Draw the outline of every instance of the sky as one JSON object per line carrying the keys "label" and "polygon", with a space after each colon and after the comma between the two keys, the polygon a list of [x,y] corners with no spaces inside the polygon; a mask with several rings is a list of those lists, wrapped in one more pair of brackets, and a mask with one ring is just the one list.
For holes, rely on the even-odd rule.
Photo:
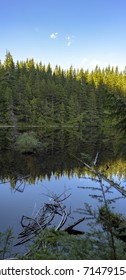
{"label": "sky", "polygon": [[124,70],[126,63],[126,0],[0,0],[0,60],[4,61],[6,53],[6,51],[10,51],[15,62],[18,60],[24,60],[33,58],[38,63],[46,64],[50,63],[53,69],[56,65],[60,65],[64,70],[69,68],[72,64],[74,68],[78,69],[82,68],[92,70],[97,65],[102,68],[110,65],[115,67],[117,64],[120,70]]}

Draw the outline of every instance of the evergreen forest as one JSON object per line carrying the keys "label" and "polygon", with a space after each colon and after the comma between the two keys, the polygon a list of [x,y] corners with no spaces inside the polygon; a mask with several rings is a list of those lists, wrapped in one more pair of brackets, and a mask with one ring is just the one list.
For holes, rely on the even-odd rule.
{"label": "evergreen forest", "polygon": [[[53,182],[47,190],[50,190],[49,198],[61,198],[61,194],[66,195],[64,191],[67,185],[62,186],[59,180],[60,195],[54,195],[52,191],[56,183],[61,177],[72,179],[77,183],[76,178],[83,179],[77,186],[72,185],[71,190],[74,198],[74,191],[79,195],[75,197],[79,203],[76,209],[76,202],[73,198],[74,209],[71,215],[83,218],[84,223],[80,234],[70,234],[66,229],[55,230],[53,224],[49,223],[50,229],[45,222],[47,217],[43,215],[45,227],[38,231],[36,236],[32,236],[33,242],[27,253],[22,256],[19,248],[19,257],[16,252],[16,258],[33,259],[126,259],[126,217],[112,206],[117,200],[126,198],[125,182],[126,178],[126,68],[121,72],[117,67],[107,66],[104,70],[96,66],[94,70],[75,69],[71,66],[67,71],[56,65],[53,70],[50,64],[36,63],[33,58],[15,62],[9,50],[5,56],[4,62],[0,62],[0,173],[1,195],[4,189],[8,194],[3,199],[2,210],[6,204],[8,208],[15,211],[9,217],[9,211],[4,212],[5,217],[1,216],[0,243],[0,260],[15,256],[15,247],[24,244],[27,240],[12,244],[14,234],[18,240],[23,233],[19,231],[19,222],[24,227],[20,215],[29,221],[36,219],[30,219],[27,213],[33,200],[36,206],[40,197],[36,203],[33,193],[37,196],[38,186],[40,190],[40,196],[46,190],[45,183]],[[97,208],[90,207],[90,200],[85,201],[88,190],[90,198],[96,200]],[[60,217],[64,217],[64,210],[59,203],[65,200],[57,200],[61,211]],[[15,195],[12,208],[10,197],[10,190]],[[15,232],[9,225],[17,220]],[[82,191],[83,206],[80,203],[81,191]],[[57,206],[54,200],[54,204],[46,204],[52,207]],[[5,231],[4,222],[8,227]],[[30,194],[27,200],[28,189]],[[73,227],[72,222],[68,229]],[[33,192],[35,185],[37,191]],[[69,216],[69,210],[67,214],[65,218]],[[20,201],[23,196],[23,203]]]}
{"label": "evergreen forest", "polygon": [[75,69],[71,66],[69,70],[63,70],[60,66],[56,65],[53,71],[50,64],[46,66],[41,63],[35,63],[33,59],[28,59],[25,61],[18,61],[15,63],[9,50],[6,54],[3,64],[0,60],[0,126],[23,126],[62,127],[73,127],[96,126],[101,127],[121,124],[121,128],[125,129],[126,103],[126,69],[123,71],[119,71],[118,67],[114,68],[109,66],[105,69],[101,69],[97,66],[92,72],[82,69]]}

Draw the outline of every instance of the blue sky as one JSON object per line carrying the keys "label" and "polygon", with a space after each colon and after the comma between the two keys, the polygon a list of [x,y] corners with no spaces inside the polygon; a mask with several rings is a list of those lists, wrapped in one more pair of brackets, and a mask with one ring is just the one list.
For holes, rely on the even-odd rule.
{"label": "blue sky", "polygon": [[72,65],[76,68],[93,69],[97,64],[101,67],[106,67],[109,63],[112,67],[118,65],[122,71],[126,65],[126,0],[45,0],[0,0],[0,58],[3,62],[5,58],[6,49],[10,51],[15,61],[20,60],[25,60],[28,58],[33,58],[37,62],[42,61],[42,63],[47,65],[50,62],[53,68],[57,64],[66,69]]}

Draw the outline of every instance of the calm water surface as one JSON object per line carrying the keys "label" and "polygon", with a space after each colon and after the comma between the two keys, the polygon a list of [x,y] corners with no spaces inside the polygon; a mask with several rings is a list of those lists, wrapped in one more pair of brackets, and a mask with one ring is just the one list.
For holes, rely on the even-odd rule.
{"label": "calm water surface", "polygon": [[[40,141],[45,144],[39,153],[31,155],[21,155],[15,148],[12,129],[1,129],[0,134],[0,142],[1,146],[0,153],[0,200],[0,231],[4,232],[7,228],[11,227],[16,238],[22,229],[20,223],[22,215],[34,217],[41,206],[46,202],[50,202],[50,197],[54,194],[63,194],[62,198],[70,194],[72,195],[63,202],[69,212],[71,208],[71,214],[67,221],[66,226],[71,224],[78,219],[84,216],[83,211],[85,207],[84,202],[92,205],[93,209],[97,209],[102,203],[98,201],[98,197],[92,197],[92,194],[101,195],[100,191],[95,189],[99,188],[99,183],[95,179],[92,173],[80,162],[73,155],[92,165],[98,151],[99,155],[97,161],[97,169],[104,172],[107,177],[124,186],[126,185],[124,149],[121,144],[122,138],[117,141],[117,135],[111,132],[111,133],[105,136],[91,130],[71,134],[67,132],[53,132],[47,133],[38,131],[38,136]],[[111,206],[115,212],[125,214],[126,208],[125,198],[115,200],[117,201]],[[121,197],[118,191],[113,188],[111,188],[112,193],[106,194],[106,198],[117,198]],[[86,221],[77,226],[76,228],[83,231],[87,231],[87,224]],[[16,133],[22,133],[20,130]]]}

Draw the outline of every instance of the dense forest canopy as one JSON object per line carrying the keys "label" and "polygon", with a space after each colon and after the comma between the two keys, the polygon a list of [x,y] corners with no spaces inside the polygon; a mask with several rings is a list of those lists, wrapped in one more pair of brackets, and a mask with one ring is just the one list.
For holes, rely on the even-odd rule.
{"label": "dense forest canopy", "polygon": [[[117,176],[119,181],[118,188],[120,190],[120,182],[126,180],[126,132],[126,87],[126,68],[123,72],[119,71],[118,67],[114,68],[109,66],[105,69],[101,69],[97,66],[92,72],[82,69],[75,69],[71,66],[69,70],[63,70],[58,64],[53,71],[50,64],[46,66],[41,63],[35,63],[33,59],[14,62],[12,55],[7,51],[4,63],[0,62],[0,167],[0,174],[1,184],[9,184],[14,191],[23,193],[27,182],[32,185],[39,181],[46,179],[51,180],[52,174],[56,180],[65,175],[69,178],[76,177],[90,180],[90,186],[86,185],[78,186],[78,193],[80,188],[93,190],[92,181],[99,182],[101,190],[100,195],[95,195],[91,193],[90,196],[105,204],[105,207],[99,208],[98,213],[85,203],[84,209],[78,208],[81,214],[86,213],[96,219],[96,222],[100,223],[99,214],[106,214],[107,219],[103,218],[103,229],[100,233],[98,224],[98,232],[94,222],[91,228],[92,235],[87,235],[88,239],[84,239],[85,242],[90,242],[93,246],[94,239],[98,240],[97,244],[94,243],[94,249],[98,256],[98,251],[96,245],[98,244],[102,253],[104,243],[108,254],[108,248],[112,249],[110,252],[110,258],[118,259],[118,255],[116,256],[116,244],[118,244],[117,251],[124,257],[125,244],[121,243],[124,248],[124,250],[118,250],[122,246],[114,241],[115,236],[122,240],[122,224],[118,224],[118,235],[113,235],[116,231],[111,220],[119,217],[109,211],[109,206],[119,198],[111,199],[106,199],[106,195],[113,183],[113,176]],[[1,234],[1,240],[7,240],[6,235],[11,237],[11,230]],[[84,254],[91,253],[93,248],[88,246]],[[6,252],[6,245],[1,251],[3,259]],[[102,183],[103,180],[110,183],[109,187]],[[43,259],[43,250],[37,257]],[[97,156],[97,164],[93,170],[94,162]],[[55,243],[52,235],[51,237],[51,244]],[[73,245],[80,240],[73,239]],[[84,247],[86,243],[80,243],[80,247]],[[68,245],[71,244],[71,235],[68,241]],[[87,168],[84,162],[86,162],[90,168]],[[107,240],[109,248],[106,245],[105,240]],[[80,255],[80,258],[85,258],[85,256]],[[35,244],[35,254],[36,252],[36,242]],[[97,192],[100,189],[96,187]],[[121,184],[121,188],[125,192]],[[83,241],[82,236],[80,241]]]}
{"label": "dense forest canopy", "polygon": [[62,67],[56,65],[55,69],[53,71],[50,64],[46,66],[41,63],[35,63],[33,59],[31,59],[14,63],[12,55],[8,51],[5,57],[5,61],[0,63],[0,126],[12,125],[15,126],[21,125],[48,126],[60,126],[58,127],[68,126],[81,127],[89,125],[94,126],[101,126],[120,123],[125,130],[126,110],[126,69],[122,72],[118,71],[118,67],[114,68],[109,66],[105,69],[101,69],[97,66],[92,72],[83,69],[77,70],[72,67],[66,71],[60,68]]}

